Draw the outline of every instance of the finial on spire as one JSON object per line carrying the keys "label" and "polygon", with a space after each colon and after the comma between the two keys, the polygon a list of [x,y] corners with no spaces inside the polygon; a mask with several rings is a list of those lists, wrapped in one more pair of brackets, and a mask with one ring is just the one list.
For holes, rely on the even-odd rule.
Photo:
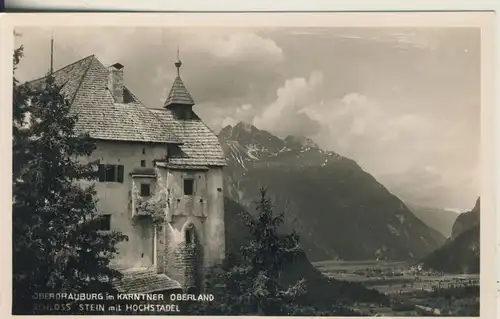
{"label": "finial on spire", "polygon": [[179,47],[177,47],[177,59],[175,63],[173,64],[176,66],[177,70],[177,76],[180,76],[180,67],[182,66],[182,62],[180,61],[179,54]]}
{"label": "finial on spire", "polygon": [[53,64],[54,58],[53,54],[54,48],[54,33],[52,28],[51,35],[51,40],[50,57],[50,74],[54,73],[53,72]]}

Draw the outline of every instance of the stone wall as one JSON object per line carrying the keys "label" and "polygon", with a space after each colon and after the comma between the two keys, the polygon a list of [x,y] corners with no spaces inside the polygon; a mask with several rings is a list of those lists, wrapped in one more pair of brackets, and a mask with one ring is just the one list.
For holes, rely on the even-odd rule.
{"label": "stone wall", "polygon": [[203,274],[203,268],[202,261],[203,259],[201,245],[191,245],[183,243],[176,247],[171,253],[170,259],[171,263],[169,267],[169,271],[173,276],[175,280],[179,281],[182,287],[186,288],[195,287],[200,287]]}
{"label": "stone wall", "polygon": [[[164,265],[165,273],[171,278],[179,282],[185,288],[195,283],[196,276],[199,272],[201,277],[204,268],[203,265],[203,248],[206,244],[203,232],[202,221],[195,217],[177,216],[173,216],[172,220],[166,224],[165,231],[166,243],[164,253]],[[197,241],[197,245],[187,245],[185,236],[186,228],[193,226],[196,234]]]}
{"label": "stone wall", "polygon": [[[176,280],[185,288],[198,285],[197,281],[203,282],[203,273],[206,268],[223,261],[225,250],[224,207],[222,184],[222,169],[211,169],[203,171],[185,171],[167,170],[158,174],[166,183],[168,197],[166,213],[164,263],[165,274]],[[186,229],[192,225],[195,229],[198,240],[196,247],[186,247]],[[192,195],[184,195],[183,182],[185,178],[194,179],[194,191]]]}

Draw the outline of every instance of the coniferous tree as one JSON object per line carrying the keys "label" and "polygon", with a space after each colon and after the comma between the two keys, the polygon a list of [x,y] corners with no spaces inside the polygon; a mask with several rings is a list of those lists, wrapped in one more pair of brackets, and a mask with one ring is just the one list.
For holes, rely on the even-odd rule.
{"label": "coniferous tree", "polygon": [[283,235],[278,232],[279,227],[283,222],[285,214],[275,214],[265,189],[261,189],[260,198],[256,203],[258,215],[254,217],[248,214],[242,214],[251,236],[249,243],[241,248],[240,255],[228,255],[223,266],[212,268],[207,275],[207,290],[215,295],[215,303],[191,306],[191,313],[233,315],[282,315],[291,314],[298,309],[294,303],[295,299],[305,293],[305,282],[301,280],[290,286],[284,286],[280,279],[284,264],[291,262],[298,251],[298,235],[294,232]]}
{"label": "coniferous tree", "polygon": [[[96,177],[94,165],[80,161],[95,150],[95,145],[88,135],[76,135],[74,129],[77,118],[71,111],[69,103],[60,92],[60,88],[55,82],[54,76],[49,72],[43,85],[37,88],[31,88],[27,85],[20,85],[14,76],[13,85],[13,238],[13,314],[29,314],[34,312],[35,301],[32,297],[33,293],[48,292],[62,292],[71,293],[112,291],[111,280],[119,277],[120,273],[110,267],[110,261],[117,252],[116,244],[127,237],[118,232],[102,233],[98,232],[99,216],[96,207],[95,191],[92,182]],[[23,55],[23,48],[21,47],[14,52],[14,72]]]}
{"label": "coniferous tree", "polygon": [[[273,211],[273,207],[265,189],[261,189],[259,198],[256,202],[257,214],[251,215],[245,212],[239,216],[246,225],[234,224],[240,236],[237,242],[238,249],[229,249],[222,265],[212,267],[207,270],[205,292],[214,294],[214,301],[209,303],[197,302],[185,302],[181,308],[185,314],[194,315],[283,315],[306,316],[337,316],[356,315],[357,313],[346,307],[342,301],[338,300],[339,294],[350,293],[349,289],[357,290],[361,294],[366,293],[366,289],[361,287],[348,288],[343,292],[344,286],[337,283],[328,283],[328,278],[321,278],[320,290],[326,293],[332,292],[331,301],[323,300],[316,302],[317,291],[311,294],[309,290],[309,283],[297,276],[290,273],[294,263],[302,263],[305,254],[299,247],[299,236],[293,231],[288,234],[282,226],[285,218],[284,213],[277,214]],[[318,288],[318,277],[310,276],[315,282],[315,288]]]}

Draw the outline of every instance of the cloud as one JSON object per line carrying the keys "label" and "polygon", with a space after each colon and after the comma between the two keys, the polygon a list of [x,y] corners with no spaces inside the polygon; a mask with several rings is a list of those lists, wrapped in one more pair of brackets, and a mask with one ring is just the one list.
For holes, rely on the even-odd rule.
{"label": "cloud", "polygon": [[47,72],[50,59],[50,38],[53,31],[55,40],[54,52],[56,69],[69,64],[94,53],[105,66],[118,61],[125,66],[125,82],[149,107],[160,107],[169,91],[176,72],[173,64],[176,59],[177,48],[180,47],[180,57],[183,62],[181,76],[197,103],[209,103],[216,102],[221,106],[248,103],[249,98],[254,104],[256,99],[250,96],[264,96],[266,91],[279,76],[279,67],[285,59],[284,52],[274,40],[258,34],[255,30],[237,29],[207,28],[202,31],[197,28],[114,27],[74,28],[22,28],[18,30],[23,36],[16,38],[16,44],[24,44],[26,56],[22,61],[24,67],[17,73],[21,81],[37,78]]}
{"label": "cloud", "polygon": [[232,125],[233,126],[239,122],[242,121],[250,124],[258,111],[250,104],[243,104],[235,109],[233,113],[229,115],[224,117],[222,121],[222,127],[224,127],[228,125]]}
{"label": "cloud", "polygon": [[419,152],[423,152],[426,148],[422,141],[427,141],[427,137],[433,133],[429,125],[429,120],[419,115],[410,113],[398,113],[385,107],[378,101],[360,93],[353,92],[347,94],[340,98],[309,106],[306,113],[319,124],[319,132],[312,137],[323,147],[334,150],[339,153],[357,160],[360,164],[371,171],[380,172],[388,169],[400,171],[405,170],[413,161],[406,156],[419,156]]}
{"label": "cloud", "polygon": [[398,29],[394,28],[387,29],[373,28],[368,28],[360,29],[350,28],[349,31],[337,35],[337,37],[348,40],[367,41],[376,42],[380,44],[384,44],[399,49],[417,49],[429,51],[436,50],[441,40],[442,30],[434,28],[402,28]]}
{"label": "cloud", "polygon": [[201,115],[211,112],[215,112],[223,119],[218,123],[214,122],[214,129],[217,130],[227,125],[233,125],[241,121],[253,124],[259,128],[265,130],[282,137],[289,135],[308,136],[313,135],[318,132],[319,127],[318,122],[310,117],[306,111],[310,105],[316,103],[323,83],[323,76],[321,72],[315,71],[310,74],[309,78],[299,77],[289,78],[276,90],[275,97],[272,101],[266,104],[253,104],[245,103],[236,107],[218,108],[214,105],[201,107],[200,109]]}
{"label": "cloud", "polygon": [[[419,113],[417,108],[410,111],[406,109],[392,109],[385,107],[382,102],[360,93],[351,92],[338,99],[309,106],[306,113],[319,124],[320,129],[318,133],[311,137],[322,147],[333,150],[356,161],[366,170],[378,178],[387,175],[394,175],[403,180],[422,170],[431,169],[443,193],[433,194],[437,202],[444,200],[459,206],[471,197],[477,196],[478,182],[476,147],[464,151],[464,139],[463,132],[470,124],[463,122],[455,122],[443,123],[441,119]],[[478,132],[469,131],[467,145],[474,145]],[[431,183],[421,179],[419,186],[426,187]],[[461,192],[449,185],[460,185]],[[464,197],[464,193],[470,195]],[[456,155],[451,159],[452,154]]]}
{"label": "cloud", "polygon": [[316,131],[317,127],[316,122],[307,115],[304,111],[311,103],[316,103],[318,90],[320,89],[323,81],[323,76],[321,72],[316,71],[311,73],[309,79],[301,77],[292,78],[285,81],[284,85],[278,89],[276,93],[277,97],[275,101],[263,108],[263,111],[253,119],[253,124],[262,129],[268,130],[278,135],[283,136],[291,134],[300,135],[310,135]]}
{"label": "cloud", "polygon": [[263,37],[255,33],[246,31],[240,32],[233,31],[229,32],[216,29],[203,34],[195,33],[191,33],[185,36],[181,37],[182,47],[199,52],[206,52],[216,58],[221,59],[226,63],[239,63],[247,61],[251,61],[263,63],[274,63],[281,62],[284,58],[284,51],[278,46],[274,40]]}

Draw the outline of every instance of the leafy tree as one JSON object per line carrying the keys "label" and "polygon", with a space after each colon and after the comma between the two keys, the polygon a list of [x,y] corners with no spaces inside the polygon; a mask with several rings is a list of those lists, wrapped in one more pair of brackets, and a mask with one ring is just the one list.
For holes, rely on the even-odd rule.
{"label": "leafy tree", "polygon": [[[302,303],[300,298],[307,293],[305,280],[301,279],[291,285],[285,285],[282,277],[284,266],[288,263],[293,262],[295,256],[300,252],[298,235],[293,231],[288,234],[282,234],[279,230],[284,220],[284,213],[274,214],[271,202],[266,193],[266,189],[260,189],[260,199],[256,202],[258,215],[254,216],[247,213],[240,214],[246,222],[246,226],[249,231],[250,239],[247,244],[241,247],[239,254],[229,254],[222,266],[212,268],[207,275],[207,285],[206,290],[214,294],[215,300],[211,303],[201,304],[197,303],[188,305],[187,313],[192,314],[229,315],[329,315],[337,313],[333,309],[320,310]],[[344,309],[344,314],[348,312]]]}
{"label": "leafy tree", "polygon": [[[117,252],[115,244],[128,238],[117,231],[105,234],[98,232],[99,215],[96,209],[95,189],[92,182],[96,177],[95,168],[89,163],[82,163],[80,159],[90,155],[96,147],[88,135],[75,135],[74,128],[77,118],[71,111],[69,102],[64,98],[55,82],[53,75],[49,72],[42,87],[32,89],[27,85],[19,85],[14,75],[13,84],[13,174],[12,178],[13,196],[13,314],[26,314],[35,313],[34,306],[33,293],[48,292],[61,292],[72,293],[112,291],[111,280],[119,277],[120,273],[110,267],[110,261]],[[14,72],[23,55],[23,46],[14,51]]]}

